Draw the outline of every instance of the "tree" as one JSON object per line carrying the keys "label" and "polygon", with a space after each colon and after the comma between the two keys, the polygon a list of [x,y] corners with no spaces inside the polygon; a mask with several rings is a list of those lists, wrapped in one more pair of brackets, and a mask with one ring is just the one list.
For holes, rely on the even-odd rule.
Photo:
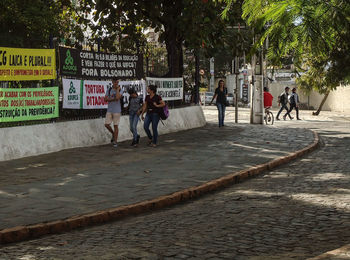
{"label": "tree", "polygon": [[[85,8],[92,8],[96,9],[94,16],[96,24],[93,28],[96,34],[104,39],[103,42],[105,48],[112,49],[113,44],[124,35],[129,35],[129,41],[140,41],[142,32],[145,28],[153,28],[160,33],[159,41],[165,43],[167,51],[167,58],[169,69],[167,76],[182,76],[183,72],[183,47],[191,49],[197,49],[203,46],[208,50],[208,55],[219,44],[223,44],[222,37],[228,29],[226,28],[229,23],[221,19],[221,13],[226,6],[220,1],[200,1],[188,0],[166,1],[162,0],[146,1],[141,0],[137,1],[119,0],[110,1],[104,0],[97,1],[89,0],[83,1]],[[141,47],[145,45],[141,39]]]}
{"label": "tree", "polygon": [[74,35],[74,38],[82,40],[83,38],[83,29],[80,25],[79,20],[82,21],[82,17],[78,15],[70,1],[66,0],[53,1],[49,0],[44,1],[40,0],[34,0],[30,1],[22,0],[1,0],[0,5],[1,10],[0,17],[0,46],[11,47],[34,48],[49,48],[49,36],[59,38],[63,37],[70,38]]}
{"label": "tree", "polygon": [[[341,0],[311,0],[307,1],[301,0],[292,0],[288,1],[270,0],[259,1],[253,0],[245,0],[243,6],[243,17],[254,29],[260,33],[260,38],[256,46],[263,44],[267,36],[269,37],[269,45],[268,56],[276,65],[282,58],[291,57],[298,71],[305,72],[298,81],[304,88],[308,83],[313,88],[321,93],[328,93],[342,83],[348,83],[350,78],[350,57],[349,53],[350,47],[350,6],[347,1]],[[227,0],[228,4],[233,0]]]}

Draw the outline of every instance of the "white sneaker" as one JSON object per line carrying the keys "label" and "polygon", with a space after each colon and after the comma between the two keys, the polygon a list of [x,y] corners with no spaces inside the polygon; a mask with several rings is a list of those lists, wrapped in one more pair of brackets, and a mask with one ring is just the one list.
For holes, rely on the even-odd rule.
{"label": "white sneaker", "polygon": [[118,146],[118,144],[117,143],[113,143],[113,147],[117,148]]}

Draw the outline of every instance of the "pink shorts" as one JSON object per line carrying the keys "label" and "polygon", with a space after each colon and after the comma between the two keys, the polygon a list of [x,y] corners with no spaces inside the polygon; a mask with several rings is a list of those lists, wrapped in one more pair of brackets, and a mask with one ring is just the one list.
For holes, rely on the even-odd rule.
{"label": "pink shorts", "polygon": [[121,114],[122,113],[115,113],[107,112],[106,114],[105,123],[106,125],[110,125],[113,121],[113,125],[119,125]]}

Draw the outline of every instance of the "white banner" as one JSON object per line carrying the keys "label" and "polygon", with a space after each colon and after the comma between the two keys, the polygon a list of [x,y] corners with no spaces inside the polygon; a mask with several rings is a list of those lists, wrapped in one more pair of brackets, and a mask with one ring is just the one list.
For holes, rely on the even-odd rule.
{"label": "white banner", "polygon": [[85,80],[83,84],[83,109],[102,109],[107,108],[109,102],[105,102],[104,99],[108,89],[112,87],[112,82],[110,81],[95,81]]}
{"label": "white banner", "polygon": [[[63,108],[74,109],[106,109],[108,105],[104,100],[105,95],[112,86],[112,81],[102,81],[80,80],[72,80],[63,78],[63,89],[64,95],[63,104]],[[124,107],[128,106],[129,95],[128,90],[132,88],[136,90],[138,94],[145,98],[146,89],[145,80],[140,80],[138,81],[119,81],[119,85],[121,86],[124,100]],[[79,95],[73,97],[73,91],[75,91],[75,95]]]}
{"label": "white banner", "polygon": [[124,103],[124,107],[128,107],[129,97],[130,96],[128,92],[130,89],[134,89],[138,94],[138,95],[143,97],[143,101],[144,100],[147,94],[146,93],[146,82],[143,80],[139,80],[135,81],[120,81],[119,84],[121,86],[123,93]]}
{"label": "white banner", "polygon": [[146,79],[147,83],[147,87],[149,85],[156,85],[157,87],[157,94],[161,96],[163,100],[169,101],[170,100],[179,100],[183,99],[183,78],[153,78],[147,77]]}
{"label": "white banner", "polygon": [[63,108],[76,109],[80,109],[81,99],[81,80],[75,80],[63,78],[62,80],[63,82]]}

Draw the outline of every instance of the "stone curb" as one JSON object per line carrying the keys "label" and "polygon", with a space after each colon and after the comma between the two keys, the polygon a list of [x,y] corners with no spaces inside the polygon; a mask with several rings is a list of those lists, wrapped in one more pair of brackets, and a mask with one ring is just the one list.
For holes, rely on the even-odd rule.
{"label": "stone curb", "polygon": [[350,244],[348,244],[340,248],[333,250],[312,258],[308,258],[307,260],[322,260],[329,259],[327,260],[334,259],[349,259],[350,257]]}
{"label": "stone curb", "polygon": [[208,193],[240,182],[248,178],[258,175],[265,171],[287,163],[308,153],[314,150],[319,146],[320,140],[318,134],[313,130],[314,138],[313,143],[300,150],[278,158],[266,163],[257,165],[247,169],[236,172],[208,182],[201,185],[182,190],[168,195],[161,196],[157,198],[129,205],[103,210],[88,214],[73,216],[66,219],[24,226],[20,226],[4,229],[0,231],[0,244],[12,243],[40,237],[45,235],[65,232],[75,229],[104,223],[121,219],[125,217],[137,215],[148,211],[160,209],[192,199],[196,198]]}

